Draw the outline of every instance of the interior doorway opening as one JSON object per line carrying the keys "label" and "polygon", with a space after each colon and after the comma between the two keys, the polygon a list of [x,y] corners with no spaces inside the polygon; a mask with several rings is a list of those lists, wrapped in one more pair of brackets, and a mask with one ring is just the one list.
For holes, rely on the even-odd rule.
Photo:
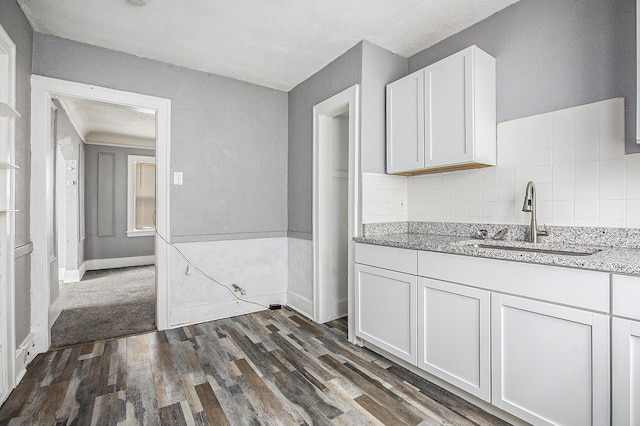
{"label": "interior doorway opening", "polygon": [[[59,312],[51,301],[52,281],[50,277],[50,251],[52,243],[51,235],[55,232],[46,215],[36,213],[45,211],[54,195],[52,174],[48,173],[41,165],[49,164],[47,150],[49,139],[46,135],[51,124],[52,116],[49,106],[53,99],[62,98],[81,99],[93,102],[118,105],[133,110],[140,109],[154,112],[154,124],[156,131],[156,213],[155,217],[157,233],[160,237],[154,239],[155,255],[156,324],[158,329],[168,329],[168,283],[169,187],[170,118],[171,100],[34,75],[32,79],[31,102],[32,109],[31,132],[32,139],[31,205],[33,213],[31,223],[31,233],[33,241],[33,249],[31,270],[32,284],[32,293],[31,326],[35,341],[35,353],[41,353],[49,348],[51,341],[51,327]],[[105,164],[109,163],[109,157],[104,156]]]}
{"label": "interior doorway opening", "polygon": [[91,100],[56,95],[53,100],[52,121],[53,134],[50,146],[54,148],[55,190],[53,200],[55,204],[54,251],[49,259],[58,265],[51,268],[51,302],[55,310],[51,332],[51,347],[56,348],[155,330],[155,255],[154,251],[156,192],[155,154],[156,146],[156,111]]}
{"label": "interior doorway opening", "polygon": [[313,320],[322,323],[348,316],[349,340],[353,342],[355,338],[353,331],[353,257],[354,247],[353,238],[360,234],[361,222],[358,203],[360,186],[359,157],[359,86],[355,85],[315,106],[313,110],[314,127],[313,142],[314,150],[313,195]]}

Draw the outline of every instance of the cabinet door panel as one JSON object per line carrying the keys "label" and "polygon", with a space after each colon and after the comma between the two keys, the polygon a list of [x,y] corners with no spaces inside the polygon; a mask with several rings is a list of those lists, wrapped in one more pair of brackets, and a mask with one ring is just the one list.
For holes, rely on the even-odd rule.
{"label": "cabinet door panel", "polygon": [[424,82],[424,72],[420,70],[388,85],[386,90],[387,132],[387,173],[396,173],[422,169],[424,165],[424,94],[423,86]]}
{"label": "cabinet door panel", "polygon": [[640,426],[640,322],[617,318],[613,318],[613,358],[612,362],[613,370],[613,424],[617,426],[629,425]]}
{"label": "cabinet door panel", "polygon": [[416,303],[417,277],[406,274],[363,265],[355,264],[356,279],[355,298],[356,330],[355,335],[404,360],[415,364],[417,356],[416,345],[417,336],[416,327]]}
{"label": "cabinet door panel", "polygon": [[608,316],[494,293],[492,301],[493,374],[492,403],[497,406],[529,422],[546,425],[609,425],[609,321]]}
{"label": "cabinet door panel", "polygon": [[490,292],[482,290],[419,277],[418,286],[418,366],[423,369],[486,401],[490,401]]}
{"label": "cabinet door panel", "polygon": [[425,96],[425,167],[431,167],[455,164],[473,160],[472,143],[472,127],[471,78],[471,58],[463,53],[454,55],[425,68],[424,84]]}

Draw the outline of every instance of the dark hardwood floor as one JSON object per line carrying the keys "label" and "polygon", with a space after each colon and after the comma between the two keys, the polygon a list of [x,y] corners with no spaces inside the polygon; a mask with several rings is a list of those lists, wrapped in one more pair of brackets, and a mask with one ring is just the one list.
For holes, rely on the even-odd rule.
{"label": "dark hardwood floor", "polygon": [[314,324],[291,310],[267,311],[170,330],[64,348],[39,355],[29,367],[26,376],[0,409],[0,425],[125,425],[134,424],[167,425],[331,424],[346,425],[375,424],[398,425],[499,425],[507,424],[427,381],[363,348],[349,344],[346,340],[346,320],[340,320],[324,325]]}

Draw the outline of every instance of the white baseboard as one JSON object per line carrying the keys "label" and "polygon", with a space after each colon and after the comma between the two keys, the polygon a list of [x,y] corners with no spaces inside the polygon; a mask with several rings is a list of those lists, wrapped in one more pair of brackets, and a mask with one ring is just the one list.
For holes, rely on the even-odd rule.
{"label": "white baseboard", "polygon": [[87,265],[84,261],[78,270],[65,270],[63,275],[64,279],[64,283],[70,283],[77,282],[81,281],[87,269]]}
{"label": "white baseboard", "polygon": [[51,326],[57,319],[61,313],[62,311],[62,302],[60,297],[57,297],[51,305],[49,309],[49,325]]}
{"label": "white baseboard", "polygon": [[287,291],[287,306],[290,307],[306,317],[313,320],[313,305],[312,300],[302,296],[292,291]]}
{"label": "white baseboard", "polygon": [[155,255],[149,255],[147,256],[142,256],[119,258],[96,259],[86,260],[84,263],[86,270],[97,270],[118,268],[136,266],[151,265],[155,264]]}
{"label": "white baseboard", "polygon": [[267,309],[270,304],[284,304],[286,299],[286,292],[270,293],[246,299],[248,301],[257,303],[261,305],[236,300],[217,303],[209,303],[201,305],[180,307],[171,309],[170,316],[170,327],[174,328],[194,324],[256,312]]}
{"label": "white baseboard", "polygon": [[33,332],[31,332],[18,347],[15,352],[15,368],[14,383],[17,385],[22,379],[26,373],[26,365],[32,361],[36,354],[35,347],[35,336]]}

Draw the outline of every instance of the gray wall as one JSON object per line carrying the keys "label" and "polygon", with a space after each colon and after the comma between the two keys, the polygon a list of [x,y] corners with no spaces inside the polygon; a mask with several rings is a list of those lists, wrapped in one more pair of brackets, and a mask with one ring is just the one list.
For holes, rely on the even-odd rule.
{"label": "gray wall", "polygon": [[333,61],[321,70],[291,90],[288,95],[289,106],[288,161],[288,229],[292,235],[305,234],[310,237],[312,230],[312,125],[313,117],[312,110],[313,106],[350,87],[361,82],[362,74],[362,50],[363,42],[358,44]]}
{"label": "gray wall", "polygon": [[[154,150],[133,149],[96,145],[85,145],[85,223],[86,235],[84,244],[85,260],[129,257],[154,255],[154,237],[127,237],[127,195],[128,155],[137,155],[154,156]],[[99,156],[108,160],[99,163]],[[103,232],[99,233],[99,222],[103,228]]]}
{"label": "gray wall", "polygon": [[[16,108],[21,115],[16,121],[16,164],[21,168],[16,171],[16,209],[20,210],[15,214],[16,246],[30,243],[29,219],[30,205],[30,79],[31,72],[33,32],[28,22],[17,4],[14,0],[0,2],[0,24],[8,34],[16,46],[17,63],[16,68],[17,81]],[[30,255],[27,254],[16,260],[16,284],[15,292],[16,302],[15,323],[17,345],[21,343],[30,331]]]}
{"label": "gray wall", "polygon": [[468,46],[474,44],[497,58],[497,118],[500,122],[616,97],[626,97],[626,149],[628,153],[640,151],[640,147],[635,143],[636,107],[636,85],[635,0],[522,0],[475,25],[409,58],[409,72],[415,71]]}
{"label": "gray wall", "polygon": [[[287,229],[287,93],[215,75],[203,73],[110,50],[36,33],[34,37],[33,73],[58,78],[172,99],[171,170],[184,172],[184,186],[171,186],[171,233],[174,241],[206,240],[218,237],[245,236],[250,237],[255,233],[284,235]],[[86,252],[87,259],[94,255]]]}
{"label": "gray wall", "polygon": [[361,172],[386,173],[386,153],[385,149],[386,131],[386,118],[385,97],[387,84],[398,79],[407,74],[408,63],[407,59],[365,41],[363,45],[362,75],[361,88]]}

